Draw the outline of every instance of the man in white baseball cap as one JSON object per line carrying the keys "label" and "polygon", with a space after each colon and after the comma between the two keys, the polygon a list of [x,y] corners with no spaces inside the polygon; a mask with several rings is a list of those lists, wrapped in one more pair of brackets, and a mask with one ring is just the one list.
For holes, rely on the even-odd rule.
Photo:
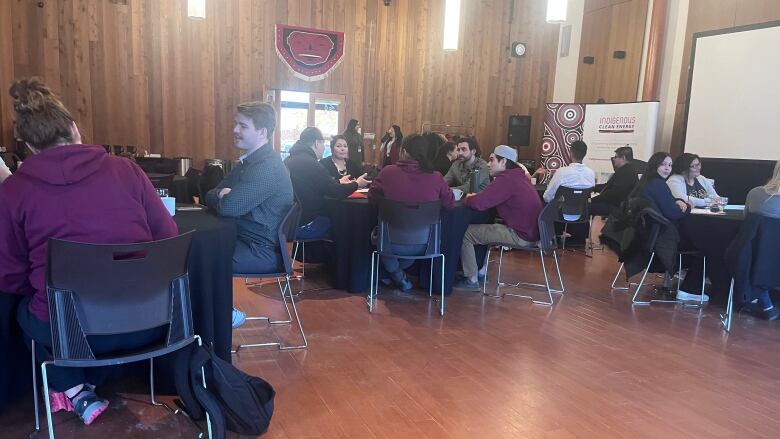
{"label": "man in white baseball cap", "polygon": [[535,246],[539,240],[538,217],[542,209],[541,199],[531,181],[526,168],[517,162],[517,150],[505,145],[498,145],[490,156],[488,163],[489,174],[494,179],[482,192],[468,195],[464,202],[468,207],[482,211],[495,207],[505,224],[473,224],[469,226],[464,236],[461,252],[461,260],[464,277],[453,288],[476,291],[480,290],[479,278],[484,278],[484,271],[480,272],[476,259],[474,246],[492,243],[516,246]]}

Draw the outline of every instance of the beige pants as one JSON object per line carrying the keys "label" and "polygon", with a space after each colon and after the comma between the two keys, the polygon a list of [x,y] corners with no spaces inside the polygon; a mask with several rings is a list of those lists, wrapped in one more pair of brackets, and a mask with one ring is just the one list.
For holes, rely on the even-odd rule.
{"label": "beige pants", "polygon": [[471,224],[468,228],[464,236],[461,252],[461,261],[464,277],[471,278],[477,276],[478,270],[474,247],[475,245],[496,244],[501,244],[513,246],[533,246],[537,244],[536,242],[528,242],[519,237],[514,230],[502,224]]}

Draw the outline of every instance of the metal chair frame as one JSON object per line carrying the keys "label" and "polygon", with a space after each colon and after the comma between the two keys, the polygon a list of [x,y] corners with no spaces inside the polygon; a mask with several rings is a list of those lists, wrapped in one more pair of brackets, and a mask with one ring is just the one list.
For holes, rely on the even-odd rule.
{"label": "metal chair frame", "polygon": [[[612,290],[619,290],[626,291],[630,290],[632,285],[636,285],[632,298],[632,304],[641,305],[649,305],[652,303],[680,303],[687,307],[703,307],[705,303],[703,300],[706,278],[706,257],[702,257],[704,265],[703,270],[701,292],[701,300],[697,303],[692,303],[676,299],[674,300],[652,299],[648,301],[637,300],[638,293],[644,285],[645,280],[654,259],[655,253],[653,251],[639,283],[632,283],[627,278],[627,285],[624,287],[617,287],[616,284],[620,273],[624,271],[624,263],[621,264],[612,282],[611,287]],[[678,266],[677,291],[680,291],[681,278],[680,273],[682,269],[682,258],[683,254],[691,254],[691,252],[678,252]]]}
{"label": "metal chair frame", "polygon": [[[545,261],[545,251],[541,248],[510,246],[503,244],[489,244],[485,262],[486,266],[485,275],[485,280],[483,284],[483,295],[496,298],[502,298],[505,296],[510,296],[531,299],[532,303],[548,306],[552,306],[554,303],[553,294],[564,295],[565,288],[560,270],[556,249],[552,249],[552,253],[558,278],[559,288],[551,288],[546,266]],[[528,282],[506,283],[501,281],[504,247],[526,251],[538,251],[544,276],[545,283],[541,284]],[[487,294],[487,286],[489,273],[490,255],[491,251],[496,247],[500,248],[499,263],[497,277],[496,294]],[[540,287],[544,288],[548,296],[548,300],[544,301],[538,300],[532,296],[512,293],[501,293],[500,289],[503,287],[512,288],[519,288],[522,286]]]}

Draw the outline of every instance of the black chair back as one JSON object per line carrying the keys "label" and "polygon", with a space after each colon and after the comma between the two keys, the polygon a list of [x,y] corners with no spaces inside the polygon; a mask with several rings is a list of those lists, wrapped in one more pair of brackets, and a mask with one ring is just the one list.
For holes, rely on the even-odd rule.
{"label": "black chair back", "polygon": [[194,334],[191,315],[187,267],[192,233],[188,233],[177,237],[145,243],[113,245],[109,244],[90,244],[51,239],[48,243],[47,289],[55,359],[76,360],[95,359],[86,336],[126,334],[168,325],[167,347],[190,343]]}
{"label": "black chair back", "polygon": [[225,175],[224,171],[221,166],[207,165],[202,172],[199,183],[199,191],[201,204],[205,204],[205,198],[208,192],[216,187],[221,182]]}
{"label": "black chair back", "polygon": [[293,274],[293,261],[289,251],[287,251],[287,242],[291,242],[295,241],[297,229],[299,224],[301,213],[301,205],[296,201],[294,201],[290,209],[283,219],[278,230],[279,241],[283,262],[283,267],[286,274]]}
{"label": "black chair back", "polygon": [[[581,189],[576,189],[562,186],[557,189],[554,200],[558,203],[560,212],[559,222],[589,222],[589,209],[588,211],[589,202],[593,188]],[[566,220],[562,215],[575,215],[579,217],[577,220]]]}
{"label": "black chair back", "polygon": [[435,254],[440,253],[440,226],[441,204],[440,200],[425,202],[404,202],[383,199],[379,203],[379,233],[378,248],[380,252],[390,251],[390,244],[415,245],[429,244],[425,254]]}

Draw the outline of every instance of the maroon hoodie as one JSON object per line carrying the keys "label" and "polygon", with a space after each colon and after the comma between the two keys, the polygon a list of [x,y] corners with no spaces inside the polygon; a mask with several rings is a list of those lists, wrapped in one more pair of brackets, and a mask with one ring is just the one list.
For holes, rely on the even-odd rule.
{"label": "maroon hoodie", "polygon": [[148,179],[137,165],[128,159],[108,155],[102,147],[89,145],[67,145],[47,149],[26,159],[17,172],[0,185],[0,292],[33,296],[28,309],[43,321],[48,321],[48,308],[45,287],[45,278],[48,238],[56,238],[80,242],[117,244],[142,242],[172,237],[178,233],[176,225]]}

